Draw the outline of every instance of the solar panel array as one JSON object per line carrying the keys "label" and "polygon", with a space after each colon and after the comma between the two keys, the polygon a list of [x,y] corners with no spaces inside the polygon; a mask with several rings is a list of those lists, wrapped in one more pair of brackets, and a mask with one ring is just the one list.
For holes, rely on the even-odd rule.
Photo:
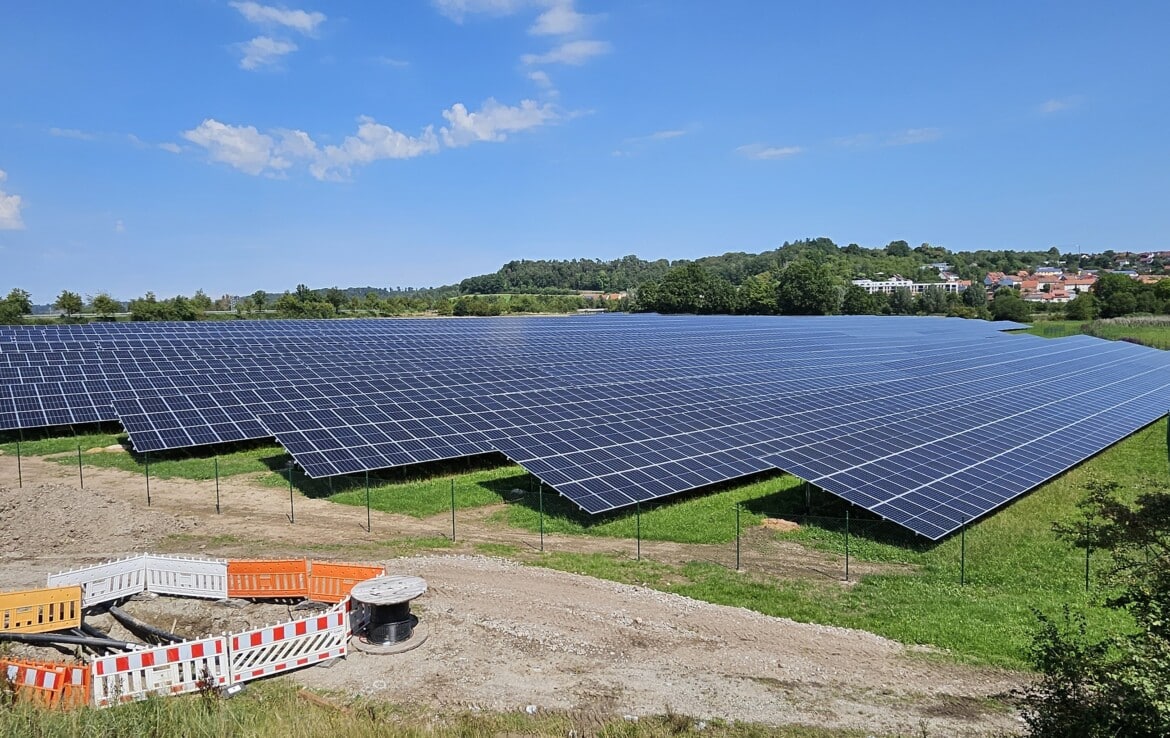
{"label": "solar panel array", "polygon": [[1170,406],[1170,353],[1080,336],[1057,340],[1001,333],[1015,324],[933,318],[831,317],[827,318],[619,316],[551,318],[157,323],[0,328],[0,430],[118,419],[138,451],[154,451],[274,436],[311,477],[321,477],[500,451],[589,512],[599,513],[778,467],[929,538],[938,539],[1161,417]]}

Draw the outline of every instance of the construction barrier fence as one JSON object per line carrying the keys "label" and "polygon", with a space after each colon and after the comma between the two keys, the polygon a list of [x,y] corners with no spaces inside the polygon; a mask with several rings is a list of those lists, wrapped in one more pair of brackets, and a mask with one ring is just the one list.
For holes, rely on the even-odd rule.
{"label": "construction barrier fence", "polygon": [[309,581],[310,562],[305,559],[293,559],[289,560],[229,560],[227,566],[227,588],[229,597],[254,598],[288,598],[307,599],[309,594]]}
{"label": "construction barrier fence", "polygon": [[227,685],[230,671],[225,637],[194,640],[127,653],[96,657],[92,661],[92,686],[93,704],[98,707],[144,699],[151,695],[174,695]]}
{"label": "construction barrier fence", "polygon": [[224,560],[143,554],[48,576],[49,588],[0,594],[1,629],[11,632],[46,632],[80,627],[84,608],[144,592],[210,599],[233,597],[264,599],[309,599],[334,605],[318,615],[241,632],[90,658],[87,664],[6,660],[0,662],[5,677],[19,697],[50,707],[107,706],[144,699],[151,695],[173,695],[223,687],[347,656],[348,637],[362,626],[369,615],[348,597],[357,582],[386,574],[384,567],[377,565],[289,560]]}
{"label": "construction barrier fence", "polygon": [[80,587],[74,585],[19,591],[0,594],[0,632],[29,633],[41,633],[80,627],[82,611],[82,592]]}

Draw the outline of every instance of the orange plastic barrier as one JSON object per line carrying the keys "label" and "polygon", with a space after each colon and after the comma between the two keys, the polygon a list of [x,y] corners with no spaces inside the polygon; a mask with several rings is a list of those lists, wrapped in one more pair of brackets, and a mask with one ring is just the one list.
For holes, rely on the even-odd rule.
{"label": "orange plastic barrier", "polygon": [[345,599],[355,584],[365,580],[384,575],[385,567],[372,565],[318,562],[314,561],[311,565],[309,580],[309,599],[320,602],[331,603],[338,603]]}
{"label": "orange plastic barrier", "polygon": [[260,598],[307,598],[309,593],[309,565],[306,559],[295,559],[291,560],[229,560],[227,566],[227,591],[229,597]]}
{"label": "orange plastic barrier", "polygon": [[64,678],[58,706],[68,709],[86,706],[90,703],[90,697],[91,673],[89,664],[63,664]]}
{"label": "orange plastic barrier", "polygon": [[0,669],[8,683],[12,686],[18,698],[31,701],[46,707],[56,707],[59,701],[66,677],[64,665],[59,663],[26,661],[17,659],[0,659]]}
{"label": "orange plastic barrier", "polygon": [[81,586],[67,586],[19,591],[0,594],[0,631],[22,633],[39,633],[79,627],[81,622]]}

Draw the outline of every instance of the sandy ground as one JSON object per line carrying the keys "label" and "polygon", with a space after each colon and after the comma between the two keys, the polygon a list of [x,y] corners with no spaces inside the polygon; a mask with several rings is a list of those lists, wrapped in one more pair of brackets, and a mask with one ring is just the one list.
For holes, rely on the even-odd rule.
{"label": "sandy ground", "polygon": [[[238,476],[221,482],[222,515],[215,512],[214,483],[151,480],[152,507],[146,508],[145,480],[137,474],[86,467],[81,490],[76,467],[23,458],[24,488],[17,488],[16,458],[0,455],[0,588],[41,586],[47,573],[145,550],[220,556],[302,556],[384,562],[391,573],[424,576],[430,589],[413,607],[427,640],[417,649],[388,657],[354,653],[330,669],[314,668],[286,677],[316,688],[392,701],[429,704],[441,709],[562,710],[593,716],[658,714],[670,710],[700,718],[857,728],[873,732],[957,736],[997,735],[1020,727],[1015,714],[996,699],[1023,685],[1025,675],[956,665],[869,633],[789,621],[642,588],[472,554],[478,541],[532,547],[533,535],[496,528],[470,513],[458,519],[459,544],[448,554],[385,559],[377,554],[398,538],[449,534],[449,516],[426,520],[374,513],[373,533],[365,533],[365,510],[297,497],[294,524],[288,521],[288,493]],[[144,621],[187,635],[243,629],[288,618],[288,605],[257,604],[235,607],[163,597],[125,606]],[[779,575],[839,579],[840,563],[833,557],[776,541],[764,530],[753,531],[744,552],[744,568]],[[667,562],[728,559],[728,548],[642,542],[642,557]],[[633,541],[548,536],[547,549],[633,553]],[[105,616],[90,622],[118,637],[127,636]]]}

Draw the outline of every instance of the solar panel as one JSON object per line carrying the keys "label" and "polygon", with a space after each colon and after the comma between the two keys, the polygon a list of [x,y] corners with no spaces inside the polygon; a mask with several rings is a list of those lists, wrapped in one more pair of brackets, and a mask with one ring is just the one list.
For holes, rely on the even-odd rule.
{"label": "solar panel", "polygon": [[[1158,418],[1170,404],[1169,355],[1138,346],[1079,337],[1057,340],[1001,333],[1020,325],[948,319],[857,316],[826,318],[623,316],[554,319],[263,321],[0,328],[0,430],[120,419],[140,452],[275,436],[310,476],[327,476],[492,452],[504,453],[589,512],[602,512],[778,467],[930,538],[941,537]],[[1021,394],[1041,400],[1013,402]]]}

